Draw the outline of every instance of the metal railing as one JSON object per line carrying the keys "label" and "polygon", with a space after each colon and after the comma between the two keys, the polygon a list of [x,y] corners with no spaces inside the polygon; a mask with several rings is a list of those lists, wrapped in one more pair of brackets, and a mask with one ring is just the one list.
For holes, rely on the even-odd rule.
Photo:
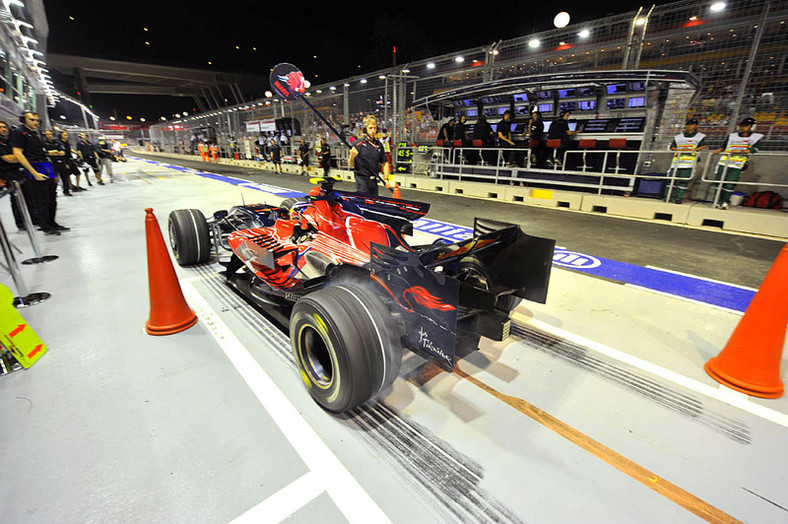
{"label": "metal railing", "polygon": [[[663,198],[669,200],[681,181],[685,190],[701,182],[714,188],[713,202],[717,202],[725,185],[755,186],[773,189],[788,188],[788,177],[780,172],[771,177],[755,175],[761,162],[766,171],[776,171],[780,158],[788,158],[788,153],[760,153],[749,155],[750,167],[742,179],[728,180],[728,167],[724,166],[722,171],[717,170],[720,158],[725,153],[715,154],[709,151],[700,151],[689,177],[679,175],[677,166],[672,165],[676,152],[661,150],[623,150],[568,149],[564,151],[560,163],[554,162],[547,168],[536,168],[533,152],[530,148],[467,147],[452,147],[432,146],[425,152],[424,146],[403,148],[412,151],[411,171],[413,175],[424,175],[435,178],[463,181],[533,186],[558,186],[587,190],[591,189],[600,194],[605,190],[632,193],[637,178],[665,182]],[[508,154],[520,155],[521,165],[507,165],[505,159]]]}

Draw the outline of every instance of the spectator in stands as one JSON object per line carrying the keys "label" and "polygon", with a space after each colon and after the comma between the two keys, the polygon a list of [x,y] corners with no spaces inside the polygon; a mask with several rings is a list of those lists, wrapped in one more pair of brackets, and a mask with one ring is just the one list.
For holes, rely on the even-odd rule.
{"label": "spectator in stands", "polygon": [[728,208],[731,196],[740,177],[742,171],[746,169],[750,155],[759,152],[758,142],[763,138],[762,134],[752,132],[752,128],[755,123],[755,118],[747,117],[740,120],[738,132],[729,135],[724,145],[713,152],[716,154],[725,153],[720,159],[715,175],[716,180],[723,179],[731,183],[724,184],[715,203],[715,207]]}
{"label": "spectator in stands", "polygon": [[385,186],[389,188],[390,165],[386,157],[383,145],[377,138],[377,119],[373,114],[364,118],[363,136],[350,150],[348,161],[349,167],[353,168],[356,182],[356,192],[377,196],[378,192],[377,182],[382,167]]}
{"label": "spectator in stands", "polygon": [[556,150],[555,159],[558,164],[563,165],[563,161],[565,152],[568,147],[568,137],[576,135],[576,131],[570,131],[569,126],[569,119],[571,115],[571,111],[565,110],[560,113],[560,118],[552,122],[549,129],[547,139],[561,139],[561,146]]}
{"label": "spectator in stands", "polygon": [[55,174],[49,159],[43,142],[38,132],[40,117],[35,113],[28,111],[19,119],[24,123],[12,129],[10,142],[15,156],[18,161],[27,172],[29,180],[22,186],[24,195],[32,212],[32,219],[46,235],[60,235],[60,231],[64,231],[70,229],[55,223],[54,214],[50,206],[50,198],[51,186],[56,183],[54,179]]}
{"label": "spectator in stands", "polygon": [[300,175],[304,175],[308,176],[310,171],[310,146],[302,137],[298,152],[298,159],[301,166],[301,170]]}
{"label": "spectator in stands", "polygon": [[681,204],[684,200],[691,176],[698,159],[696,151],[707,149],[705,135],[697,131],[699,123],[697,118],[692,117],[686,120],[684,132],[675,136],[670,145],[670,150],[677,151],[673,158],[669,175],[675,178],[673,182],[673,191],[667,195],[669,202]]}
{"label": "spectator in stands", "polygon": [[88,186],[92,186],[88,176],[89,168],[93,170],[94,175],[99,185],[105,185],[101,177],[101,170],[98,165],[99,159],[95,146],[87,140],[87,136],[84,132],[79,134],[80,139],[77,145],[77,152],[78,156],[83,162],[83,169]]}
{"label": "spectator in stands", "polygon": [[325,138],[321,136],[320,141],[319,163],[323,170],[323,176],[327,178],[330,174],[331,162],[332,156],[331,149]]}
{"label": "spectator in stands", "polygon": [[535,161],[535,167],[540,168],[548,168],[546,160],[547,152],[544,133],[544,124],[542,120],[542,116],[539,111],[535,111],[530,121],[529,127],[530,135],[530,148]]}
{"label": "spectator in stands", "polygon": [[274,171],[282,174],[281,162],[282,164],[282,149],[279,143],[276,139],[271,139],[271,147],[270,145],[271,153],[271,159],[274,166]]}
{"label": "spectator in stands", "polygon": [[112,157],[113,155],[111,145],[104,137],[100,136],[96,144],[96,150],[101,167],[102,177],[105,171],[109,175],[111,183],[114,183],[114,177],[112,169]]}
{"label": "spectator in stands", "polygon": [[[0,120],[0,180],[5,184],[10,184],[14,181],[24,184],[26,180],[25,172],[21,167],[18,160],[14,154],[13,149],[10,143],[10,126],[5,122]],[[16,203],[16,198],[10,198],[12,211],[17,228],[21,230],[25,229],[25,223],[21,212]]]}
{"label": "spectator in stands", "polygon": [[479,118],[474,126],[473,135],[473,139],[482,141],[482,147],[485,148],[482,152],[481,156],[484,162],[489,165],[493,164],[495,156],[495,152],[488,149],[495,147],[495,135],[491,125],[488,123],[485,115],[480,115]]}
{"label": "spectator in stands", "polygon": [[[514,147],[514,143],[512,139],[511,128],[511,112],[507,110],[503,113],[503,117],[496,126],[498,145],[500,148],[505,149]],[[512,151],[508,150],[503,151],[503,160],[507,166],[512,166]]]}

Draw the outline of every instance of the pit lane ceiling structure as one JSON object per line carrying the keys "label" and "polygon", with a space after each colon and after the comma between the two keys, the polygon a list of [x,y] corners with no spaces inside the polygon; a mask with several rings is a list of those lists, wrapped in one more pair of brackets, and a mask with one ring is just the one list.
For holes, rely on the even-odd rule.
{"label": "pit lane ceiling structure", "polygon": [[130,95],[160,95],[192,98],[200,112],[216,109],[225,105],[229,102],[240,104],[249,98],[249,93],[267,84],[267,77],[245,74],[222,73],[189,68],[174,67],[60,54],[47,53],[47,62],[50,67],[66,77],[71,77],[84,102],[89,105],[93,94]]}

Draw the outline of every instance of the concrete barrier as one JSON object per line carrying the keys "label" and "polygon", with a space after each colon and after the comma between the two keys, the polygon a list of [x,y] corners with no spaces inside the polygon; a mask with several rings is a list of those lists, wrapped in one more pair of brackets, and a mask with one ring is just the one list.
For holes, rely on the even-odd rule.
{"label": "concrete barrier", "polygon": [[[719,228],[726,231],[757,234],[788,240],[788,213],[777,210],[768,210],[738,207],[732,207],[726,210],[715,209],[710,204],[697,202],[681,204],[673,204],[654,199],[593,194],[538,188],[432,178],[423,175],[397,174],[394,179],[403,189],[439,193],[450,195],[553,208],[564,208],[578,211],[651,221],[663,221],[678,225]],[[273,164],[246,160],[220,159],[220,163],[269,170],[273,170]],[[194,161],[200,157],[185,155],[139,151],[147,155],[184,159]],[[354,182],[353,171],[334,169],[330,172],[345,181]],[[284,173],[300,174],[300,165],[283,164],[282,169]],[[315,169],[312,176],[318,176],[323,172]],[[205,163],[207,168],[212,163]]]}

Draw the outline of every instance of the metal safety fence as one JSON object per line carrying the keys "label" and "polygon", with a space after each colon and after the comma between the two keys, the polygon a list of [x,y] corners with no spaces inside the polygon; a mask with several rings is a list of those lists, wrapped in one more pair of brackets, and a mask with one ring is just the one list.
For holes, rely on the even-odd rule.
{"label": "metal safety fence", "polygon": [[703,151],[696,153],[697,160],[691,169],[681,169],[674,164],[677,152],[661,150],[605,150],[567,149],[558,156],[554,150],[546,167],[538,167],[533,150],[525,148],[505,148],[420,146],[398,148],[396,153],[412,159],[405,171],[408,175],[450,180],[536,187],[552,187],[589,192],[639,196],[674,201],[683,199],[711,203],[720,202],[723,191],[728,193],[770,190],[777,192],[788,188],[788,180],[784,177],[782,167],[788,158],[786,153],[760,153],[747,155],[746,169],[733,168],[722,160],[725,154]]}

